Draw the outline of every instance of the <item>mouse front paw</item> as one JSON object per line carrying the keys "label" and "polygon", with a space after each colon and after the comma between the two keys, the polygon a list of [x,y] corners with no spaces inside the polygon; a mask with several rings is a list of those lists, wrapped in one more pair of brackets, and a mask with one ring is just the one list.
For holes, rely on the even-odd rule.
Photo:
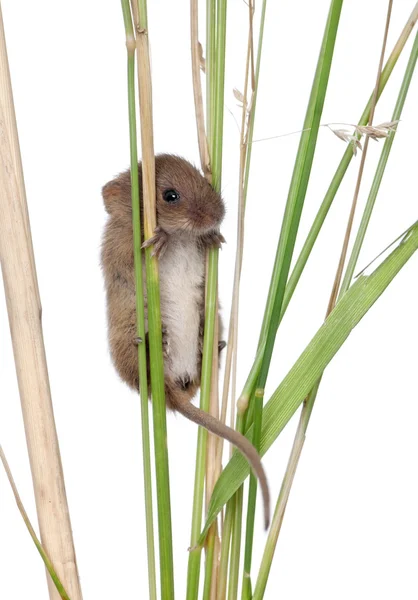
{"label": "mouse front paw", "polygon": [[221,245],[226,241],[222,234],[218,231],[214,230],[200,237],[201,244],[206,248],[221,248]]}
{"label": "mouse front paw", "polygon": [[151,255],[161,259],[167,249],[168,235],[161,227],[157,226],[154,231],[154,235],[143,243],[142,246],[143,249],[153,246],[153,249]]}

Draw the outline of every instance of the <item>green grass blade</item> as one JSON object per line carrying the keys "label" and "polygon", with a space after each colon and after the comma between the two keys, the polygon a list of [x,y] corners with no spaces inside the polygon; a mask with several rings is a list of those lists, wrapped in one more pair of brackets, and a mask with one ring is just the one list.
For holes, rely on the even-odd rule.
{"label": "green grass blade", "polygon": [[152,248],[147,248],[145,252],[146,258],[146,269],[149,335],[151,375],[151,385],[153,404],[154,443],[159,533],[160,576],[161,580],[162,598],[166,600],[174,600],[174,577],[172,539],[171,510],[167,437],[166,411],[164,381],[164,370],[162,352],[162,333],[160,303],[158,267],[155,257],[151,256]]}
{"label": "green grass blade", "polygon": [[[268,450],[311,389],[333,357],[345,341],[352,330],[359,322],[418,248],[418,226],[416,222],[408,231],[398,246],[371,275],[359,277],[355,284],[349,289],[306,348],[273,394],[263,410],[263,426],[261,438],[260,452],[262,456]],[[204,540],[208,528],[223,506],[235,492],[249,474],[249,467],[245,459],[235,453],[216,484],[210,503],[206,525],[201,535],[200,541]],[[250,428],[248,438],[252,433]]]}
{"label": "green grass blade", "polygon": [[135,42],[129,4],[127,1],[123,1],[122,5],[127,42],[128,58],[128,95],[130,146],[131,178],[133,229],[134,257],[136,293],[137,335],[144,342],[138,345],[138,356],[141,410],[143,463],[147,550],[149,596],[151,600],[156,600],[157,596],[156,583],[155,549],[153,522],[151,456],[149,425],[149,415],[145,323],[145,315],[143,291],[143,272],[142,263],[140,211],[138,161],[135,98]]}
{"label": "green grass blade", "polygon": [[[226,30],[226,0],[207,0],[207,123],[208,139],[212,176],[212,184],[216,191],[220,191],[221,185],[223,133],[224,97]],[[197,543],[201,525],[203,502],[207,433],[203,428],[199,428],[196,461],[193,509],[192,513],[191,550],[189,555],[186,600],[197,600],[199,588],[201,549]],[[211,249],[208,253],[204,338],[201,382],[200,407],[207,412],[209,407],[211,389],[212,365],[217,299],[218,271],[218,249]],[[208,553],[206,557],[206,573],[209,573],[213,555]],[[207,578],[205,589],[209,589],[210,582]]]}
{"label": "green grass blade", "polygon": [[[200,571],[201,548],[197,544],[201,526],[203,502],[205,471],[207,432],[204,428],[199,427],[195,473],[195,481],[193,507],[192,515],[191,550],[189,554],[187,588],[187,600],[196,599],[198,595]],[[209,251],[209,258],[206,300],[206,312],[202,366],[201,397],[200,407],[207,412],[209,408],[210,393],[212,369],[213,341],[216,314],[217,278],[218,251]]]}
{"label": "green grass blade", "polygon": [[[396,134],[393,130],[385,141],[373,181],[360,224],[343,280],[340,291],[340,296],[346,292],[350,285],[369,223],[374,206],[390,153]],[[418,34],[417,32],[408,62],[391,121],[396,121],[400,120],[418,57]]]}
{"label": "green grass blade", "polygon": [[273,312],[280,284],[284,288],[287,278],[283,281],[283,274],[286,269],[287,263],[290,263],[292,252],[311,170],[316,143],[332,60],[335,41],[343,0],[332,0],[310,96],[303,128],[300,141],[287,200],[271,283],[263,321],[260,339],[267,333]]}
{"label": "green grass blade", "polygon": [[[148,319],[149,358],[153,407],[153,421],[158,517],[161,596],[163,600],[174,600],[174,578],[170,492],[166,413],[164,367],[162,349],[162,334],[158,259],[152,255],[152,248],[146,248],[145,255]],[[152,237],[156,224],[155,193],[155,163],[152,122],[152,94],[149,49],[149,33],[147,23],[147,0],[137,0],[138,23],[136,23],[136,32],[138,72],[142,84],[138,87],[141,124],[143,201],[144,205],[144,232],[146,240]]]}
{"label": "green grass blade", "polygon": [[[271,282],[260,338],[260,343],[266,336],[266,343],[255,393],[253,398],[254,408],[254,421],[252,441],[257,450],[260,446],[264,390],[270,365],[277,330],[280,320],[283,300],[299,224],[309,180],[329,77],[343,0],[332,0],[330,7],[306,114],[299,146],[285,209]],[[243,600],[250,600],[250,581],[248,575],[251,569],[257,483],[256,478],[251,473],[248,502],[244,570],[246,575],[243,581]]]}
{"label": "green grass blade", "polygon": [[30,535],[39,553],[50,576],[62,600],[70,600],[70,599],[53,566],[33,528],[20,497],[16,486],[9,466],[2,447],[0,445],[0,459],[2,463],[13,492],[17,506]]}

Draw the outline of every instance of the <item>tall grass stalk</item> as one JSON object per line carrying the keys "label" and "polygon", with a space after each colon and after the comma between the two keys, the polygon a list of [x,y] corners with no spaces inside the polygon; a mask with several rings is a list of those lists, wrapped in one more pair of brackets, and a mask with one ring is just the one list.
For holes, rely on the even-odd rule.
{"label": "tall grass stalk", "polygon": [[[187,600],[197,599],[199,587],[201,548],[197,543],[200,531],[202,515],[206,459],[207,431],[199,426],[195,473],[195,481],[192,516],[191,547],[189,555],[187,583]],[[217,275],[218,255],[217,251],[210,250],[208,258],[208,263],[206,287],[206,303],[203,356],[202,363],[202,375],[200,401],[200,407],[207,412],[209,408],[212,368],[213,343],[216,313],[217,297]]]}
{"label": "tall grass stalk", "polygon": [[[232,399],[230,421],[231,427],[234,427],[238,352],[239,296],[244,244],[244,226],[245,212],[254,125],[261,59],[266,9],[266,0],[263,0],[259,29],[256,68],[254,73],[254,34],[253,25],[254,3],[250,0],[248,7],[249,22],[247,52],[242,108],[240,142],[239,187],[237,233],[237,245],[235,261],[231,309],[222,403],[222,418],[225,422],[232,367],[231,397]],[[233,531],[227,530],[222,540],[222,546],[225,546],[223,557],[227,562],[227,555],[231,542],[229,537],[232,533],[232,545],[235,550],[235,554],[231,564],[231,580],[235,581],[239,564],[242,521],[242,490],[238,492],[239,497],[237,502],[229,502],[227,510],[234,524]],[[236,420],[236,430],[243,432],[243,415],[239,414]],[[230,584],[230,594],[233,598],[238,592],[236,585]],[[226,589],[226,578],[220,589],[223,595]],[[221,439],[218,453],[222,453],[223,444]]]}
{"label": "tall grass stalk", "polygon": [[[174,596],[174,580],[171,513],[165,395],[160,299],[158,261],[152,254],[152,248],[148,247],[145,251],[145,259],[147,292],[149,353],[153,410],[154,439],[159,533],[159,547],[161,594],[162,600],[172,600]],[[153,138],[152,105],[152,93],[149,48],[149,35],[147,17],[147,0],[132,0],[133,12],[135,19],[139,100],[141,131],[143,203],[144,207],[144,237],[146,241],[153,236],[156,225],[155,169],[155,160]]]}
{"label": "tall grass stalk", "polygon": [[[245,144],[247,116],[249,71],[251,60],[251,48],[252,30],[249,28],[243,98],[240,137],[239,185],[237,229],[237,240],[234,271],[234,276],[228,335],[228,340],[226,349],[225,370],[223,385],[221,416],[222,422],[226,422],[226,418],[231,378],[232,361],[234,357],[234,374],[232,378],[232,398],[235,399],[234,389],[235,387],[236,361],[238,334],[239,291],[241,274],[244,243],[244,221],[245,211],[243,191],[243,180],[246,158],[246,142]],[[232,402],[231,410],[230,423],[231,427],[234,427],[234,402]],[[219,455],[222,455],[223,445],[223,441],[221,438],[218,448]],[[250,13],[253,9],[251,1],[249,7]]]}
{"label": "tall grass stalk", "polygon": [[[218,532],[218,522],[212,524],[208,537],[205,562],[205,573],[204,600],[216,600],[217,581],[219,569],[219,550],[220,542]],[[205,491],[205,514],[207,511],[211,494],[222,469],[222,464],[220,458],[217,454],[218,441],[218,437],[208,432],[206,464]],[[215,317],[212,356],[212,370],[209,411],[215,418],[219,418],[219,373],[218,369],[219,363],[219,353],[218,349],[219,331],[219,323]],[[219,309],[216,292],[216,300],[215,315],[217,315]]]}
{"label": "tall grass stalk", "polygon": [[[308,183],[314,155],[322,110],[325,98],[343,0],[331,0],[328,17],[303,128],[307,130],[302,134],[296,159],[283,219],[274,268],[260,337],[261,341],[266,335],[266,344],[255,391],[252,400],[254,404],[254,416],[252,442],[259,451],[261,434],[264,391],[270,365],[277,329],[280,319],[284,294]],[[250,574],[252,558],[257,481],[251,473],[248,501],[244,566],[244,576],[243,599],[248,600],[250,596]]]}
{"label": "tall grass stalk", "polygon": [[59,595],[62,600],[70,600],[68,595],[56,572],[52,563],[45,551],[40,541],[37,536],[24,507],[19,494],[7,460],[1,445],[0,447],[0,459],[2,463],[14,495],[14,497],[20,513],[30,535],[41,557],[54,585]]}
{"label": "tall grass stalk", "polygon": [[[206,80],[207,122],[206,128],[208,141],[212,180],[212,184],[216,191],[220,191],[221,183],[224,99],[226,25],[226,0],[207,0]],[[207,270],[204,337],[201,380],[200,407],[208,412],[210,401],[215,329],[217,314],[218,249],[210,249],[207,254],[208,266]],[[195,475],[195,484],[192,517],[191,550],[189,555],[187,585],[187,600],[194,600],[198,597],[200,570],[201,548],[197,546],[201,525],[203,503],[204,481],[207,438],[207,431],[199,427]],[[207,572],[214,555],[207,554]],[[208,590],[209,581],[206,588]]]}
{"label": "tall grass stalk", "polygon": [[144,476],[144,489],[147,547],[149,600],[157,600],[156,579],[155,550],[153,519],[151,463],[151,453],[149,423],[148,385],[146,341],[144,300],[143,287],[143,270],[142,263],[140,209],[136,118],[135,93],[135,55],[136,45],[132,22],[129,0],[122,0],[122,6],[126,38],[128,70],[128,95],[131,179],[134,256],[136,297],[137,337],[143,341],[138,346],[138,359],[141,411],[143,464]]}
{"label": "tall grass stalk", "polygon": [[[253,4],[250,0],[248,8],[249,12],[249,26],[242,110],[240,140],[239,185],[236,253],[235,258],[234,277],[230,315],[227,349],[223,387],[221,419],[225,422],[230,388],[231,383],[231,397],[230,426],[234,428],[235,414],[236,380],[237,374],[239,307],[240,285],[244,245],[244,224],[245,210],[244,187],[244,176],[247,151],[248,147],[246,143],[248,122],[249,116],[247,107],[251,104],[250,113],[254,110],[251,101],[254,90],[251,87],[251,95],[249,99],[249,80],[254,86],[254,74],[249,72],[253,62]],[[222,542],[224,549],[224,560],[227,560],[227,553],[231,544],[235,551],[234,556],[231,560],[231,580],[235,580],[237,567],[239,568],[240,547],[242,520],[242,498],[241,501],[234,502],[230,501],[227,508],[231,520],[234,524],[233,528],[227,530]],[[221,458],[223,447],[223,440],[219,441],[218,451]],[[237,419],[236,426],[237,430],[242,432],[241,419]],[[222,586],[222,593],[226,593],[226,577],[225,582]],[[242,491],[238,491],[237,495],[242,495]],[[232,446],[229,453],[233,453]],[[232,382],[231,379],[231,366],[232,368]],[[232,598],[234,592],[230,591]]]}

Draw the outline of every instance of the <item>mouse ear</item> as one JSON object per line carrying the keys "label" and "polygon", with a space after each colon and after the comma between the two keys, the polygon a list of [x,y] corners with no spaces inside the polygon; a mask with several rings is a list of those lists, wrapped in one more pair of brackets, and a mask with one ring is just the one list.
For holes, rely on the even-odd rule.
{"label": "mouse ear", "polygon": [[119,179],[115,179],[107,183],[102,189],[102,194],[106,211],[110,214],[112,214],[120,201],[122,191],[121,186]]}
{"label": "mouse ear", "polygon": [[131,195],[130,174],[129,173],[124,173],[115,179],[107,183],[102,189],[102,194],[106,211],[110,214],[125,213],[126,211],[131,209]]}

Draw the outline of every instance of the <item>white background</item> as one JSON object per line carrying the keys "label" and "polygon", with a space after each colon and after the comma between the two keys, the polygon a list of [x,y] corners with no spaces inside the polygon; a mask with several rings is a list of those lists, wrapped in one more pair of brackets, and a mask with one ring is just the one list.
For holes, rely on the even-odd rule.
{"label": "white background", "polygon": [[[43,310],[44,331],[55,411],[84,599],[146,598],[146,569],[139,403],[137,397],[119,381],[111,365],[107,349],[104,293],[98,253],[105,219],[100,187],[129,164],[124,33],[119,1],[78,0],[68,3],[2,0]],[[300,599],[413,599],[418,593],[416,570],[418,529],[416,348],[418,287],[416,255],[352,334],[325,373],[280,537],[266,598]],[[301,130],[329,4],[328,0],[302,1],[281,0],[268,5],[255,139]],[[299,138],[295,135],[255,144],[248,204],[247,239],[242,287],[239,380],[241,387],[253,359],[283,210]],[[198,163],[190,70],[188,2],[149,1],[154,87],[155,151],[175,152]],[[267,391],[268,398],[321,323],[332,284],[359,161],[357,157],[348,172],[279,334]],[[350,0],[343,8],[322,122],[357,122],[374,84],[388,3],[376,0]],[[418,75],[414,77],[359,265],[363,266],[417,218],[416,201]],[[228,242],[221,255],[220,295],[224,308],[229,306],[233,266],[237,193],[238,130],[230,113],[240,116],[231,89],[242,86],[248,9],[242,0],[229,0],[223,193],[229,210],[222,230]],[[47,598],[44,570],[17,511],[5,476],[1,470],[0,551],[0,597],[11,600]],[[197,430],[181,417],[168,417],[177,598],[184,598]],[[1,296],[0,319],[0,437],[30,517],[35,521],[35,510],[4,301]],[[296,251],[298,251],[345,148],[325,127],[321,129]],[[277,494],[295,427],[294,419],[264,460],[273,495]],[[375,122],[389,121],[413,40],[413,33],[377,109]],[[391,50],[414,4],[413,0],[396,0],[387,47]],[[372,142],[359,201],[364,204],[382,144]],[[258,512],[254,569],[255,575],[265,538]]]}

